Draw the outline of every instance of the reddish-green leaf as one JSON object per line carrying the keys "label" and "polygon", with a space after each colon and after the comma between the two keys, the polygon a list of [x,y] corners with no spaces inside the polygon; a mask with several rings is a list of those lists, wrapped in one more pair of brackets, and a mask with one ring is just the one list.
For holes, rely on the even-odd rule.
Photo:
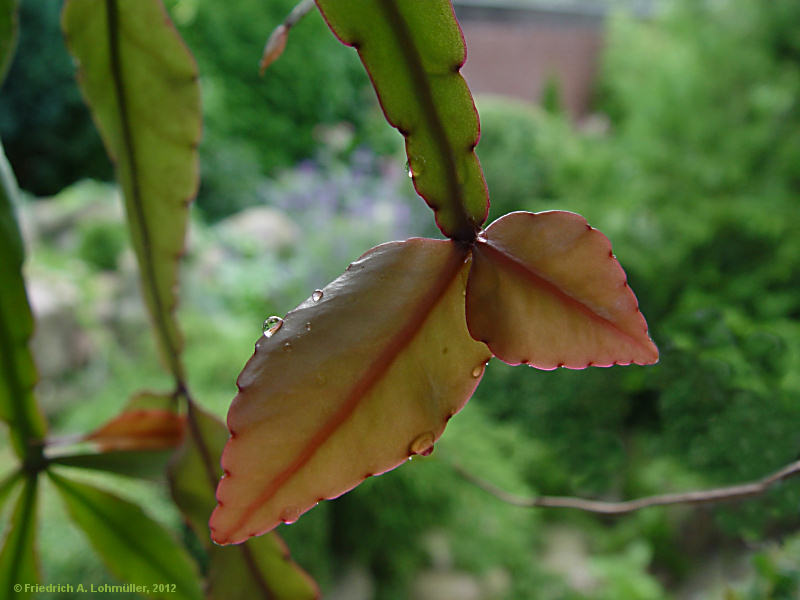
{"label": "reddish-green leaf", "polygon": [[2,83],[12,58],[18,33],[18,0],[0,0],[0,85]]}
{"label": "reddish-green leaf", "polygon": [[208,519],[216,503],[214,492],[221,473],[219,457],[228,438],[228,430],[220,420],[192,405],[189,417],[189,433],[170,464],[169,476],[173,498],[188,522],[205,543],[210,554],[207,598],[230,600],[260,598],[274,600],[309,600],[318,597],[318,589],[313,581],[290,557],[285,545],[275,532],[234,547],[221,547],[212,544],[208,533]]}
{"label": "reddish-green leaf", "polygon": [[[142,511],[139,506],[103,490],[59,476],[50,470],[48,474],[63,500],[71,517],[84,532],[95,550],[105,563],[111,572],[124,581],[149,587],[148,597],[197,600],[202,597],[194,564],[184,549],[156,522]],[[153,583],[174,584],[174,589],[170,586],[155,588]]]}
{"label": "reddish-green leaf", "polygon": [[560,366],[578,369],[590,366],[609,366],[615,364],[652,364],[658,360],[658,351],[648,335],[646,322],[638,309],[637,300],[627,284],[625,274],[613,254],[609,240],[577,214],[560,211],[538,213],[517,212],[502,217],[489,226],[474,246],[472,265],[467,288],[466,309],[469,330],[474,339],[484,341],[497,357],[511,364],[523,363],[543,369],[552,369]]}
{"label": "reddish-green leaf", "polygon": [[35,546],[36,503],[37,480],[34,475],[26,479],[22,492],[19,497],[0,553],[0,590],[2,594],[8,594],[15,584],[22,585],[22,589],[13,595],[14,598],[27,598],[31,596],[31,590],[24,587],[25,584],[34,584],[39,580],[36,563]]}
{"label": "reddish-green leaf", "polygon": [[102,451],[125,450],[137,450],[177,447],[183,438],[185,423],[185,418],[169,410],[153,409],[134,409],[125,411],[84,437],[86,440],[96,443]]}
{"label": "reddish-green leaf", "polygon": [[155,330],[163,361],[176,378],[183,379],[181,359],[182,339],[173,312],[177,302],[178,259],[183,249],[189,203],[196,193],[198,174],[197,146],[200,136],[201,116],[196,64],[175,30],[159,0],[67,0],[62,20],[69,47],[78,62],[81,88],[95,118],[108,152],[116,164],[118,178],[124,194],[132,243],[139,262],[143,293]]}
{"label": "reddish-green leaf", "polygon": [[482,172],[474,150],[479,138],[478,119],[469,89],[459,71],[466,57],[464,42],[450,0],[318,0],[317,4],[334,33],[346,44],[355,47],[371,78],[388,121],[405,136],[409,167],[417,191],[435,211],[438,226],[447,237],[464,241],[471,241],[488,214],[488,195]]}
{"label": "reddish-green leaf", "polygon": [[21,270],[24,257],[24,249],[14,212],[14,205],[17,187],[10,167],[0,144],[0,258],[0,342],[0,419],[7,423],[13,448],[19,456],[28,456],[32,451],[32,444],[43,437],[46,429],[45,422],[35,402],[33,390],[38,377],[28,344],[33,332],[34,321],[28,301]]}
{"label": "reddish-green leaf", "polygon": [[257,342],[255,352],[238,379],[239,392],[227,416],[231,435],[221,459],[225,474],[216,492],[219,503],[210,520],[213,538],[219,543],[236,543],[271,529],[282,522],[292,522],[320,500],[341,495],[367,477],[394,468],[414,454],[427,454],[443,431],[448,418],[460,410],[475,389],[490,355],[485,346],[470,339],[465,322],[463,297],[468,266],[468,251],[455,242],[416,239],[377,246],[351,265],[343,275],[288,314],[280,327],[276,326]]}

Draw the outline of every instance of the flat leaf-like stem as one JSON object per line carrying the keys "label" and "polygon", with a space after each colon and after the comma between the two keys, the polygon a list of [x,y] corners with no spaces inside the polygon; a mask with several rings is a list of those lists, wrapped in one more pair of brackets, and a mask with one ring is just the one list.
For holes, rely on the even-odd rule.
{"label": "flat leaf-like stem", "polygon": [[578,215],[561,210],[539,213],[520,212],[508,214],[490,225],[475,243],[466,299],[467,322],[472,337],[488,345],[494,355],[510,364],[526,364],[542,369],[566,368],[581,369],[590,366],[609,366],[617,364],[652,364],[658,360],[658,350],[649,337],[645,320],[639,311],[637,299],[627,284],[626,275],[614,256],[607,238]]}
{"label": "flat leaf-like stem", "polygon": [[[35,547],[37,495],[38,482],[35,475],[29,475],[25,481],[23,489],[17,501],[0,555],[0,589],[4,594],[10,592],[15,584],[34,583],[39,580],[36,563]],[[27,598],[31,596],[31,591],[23,588],[20,593],[15,593],[13,598]]]}
{"label": "flat leaf-like stem", "polygon": [[17,191],[16,183],[0,144],[0,258],[0,352],[0,419],[9,424],[9,433],[13,448],[19,457],[31,459],[35,455],[40,455],[40,447],[35,443],[44,436],[46,427],[44,419],[36,404],[33,392],[37,379],[37,371],[28,345],[33,332],[34,323],[24,284],[22,273],[24,250],[14,211],[14,201]]}
{"label": "flat leaf-like stem", "polygon": [[117,176],[123,191],[132,243],[139,263],[143,294],[154,326],[162,360],[172,375],[179,381],[184,380],[181,360],[182,338],[173,313],[177,302],[178,258],[182,255],[189,205],[198,188],[198,146],[201,124],[200,97],[196,64],[181,40],[159,0],[68,0],[64,8],[62,23],[69,47],[78,64],[80,86],[94,117],[109,154],[116,164]]}
{"label": "flat leaf-like stem", "polygon": [[459,72],[466,58],[465,45],[450,0],[318,0],[317,5],[331,29],[342,42],[355,48],[371,78],[387,120],[405,136],[410,173],[417,191],[434,210],[438,227],[449,238],[471,242],[488,215],[488,194],[480,165],[474,151],[479,138],[478,118],[469,89]]}
{"label": "flat leaf-like stem", "polygon": [[255,352],[238,379],[239,392],[228,414],[229,439],[221,459],[225,472],[217,491],[218,505],[210,520],[213,539],[220,544],[236,543],[296,519],[320,500],[337,497],[370,476],[392,469],[414,454],[427,454],[442,433],[449,418],[463,407],[479,382],[490,354],[485,346],[471,339],[465,324],[464,293],[469,254],[467,248],[450,241],[413,239],[378,246],[353,263],[341,277],[311,296],[257,342]]}
{"label": "flat leaf-like stem", "polygon": [[[66,478],[48,470],[48,475],[61,496],[73,521],[83,530],[92,546],[113,574],[128,582],[150,586],[150,597],[189,600],[200,600],[202,596],[194,563],[184,549],[155,521],[143,512],[139,506],[101,489]],[[174,590],[168,586],[156,589],[152,588],[152,583],[167,583],[176,584]]]}
{"label": "flat leaf-like stem", "polygon": [[215,505],[214,493],[221,471],[218,459],[228,438],[228,430],[221,421],[189,401],[188,421],[190,431],[169,465],[169,479],[173,498],[187,521],[206,545],[210,559],[206,593],[209,600],[249,600],[256,597],[265,600],[312,600],[319,597],[319,591],[313,580],[291,559],[287,548],[276,532],[233,547],[222,547],[212,544],[208,534],[208,518]]}

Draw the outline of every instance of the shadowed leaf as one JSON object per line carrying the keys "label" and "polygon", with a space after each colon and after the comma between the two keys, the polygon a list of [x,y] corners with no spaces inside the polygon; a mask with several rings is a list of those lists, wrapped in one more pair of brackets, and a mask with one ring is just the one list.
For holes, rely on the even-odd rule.
{"label": "shadowed leaf", "polygon": [[18,0],[0,0],[0,84],[2,84],[14,53],[18,32]]}
{"label": "shadowed leaf", "polygon": [[156,479],[163,478],[165,469],[172,454],[172,450],[121,450],[92,453],[71,454],[53,457],[49,459],[50,463],[59,465],[111,472],[121,475],[143,478]]}
{"label": "shadowed leaf", "polygon": [[202,597],[194,564],[181,546],[157,523],[144,513],[139,506],[92,486],[67,479],[49,470],[48,474],[62,498],[72,519],[83,530],[96,552],[103,560],[111,572],[124,581],[149,586],[156,582],[175,584],[175,591],[151,589],[149,596],[160,598],[189,599],[198,600]]}
{"label": "shadowed leaf", "polygon": [[609,366],[615,364],[652,364],[658,360],[658,351],[648,335],[646,322],[638,309],[637,300],[626,282],[626,275],[613,255],[609,240],[577,214],[560,211],[538,213],[513,212],[492,223],[474,245],[472,265],[467,288],[466,307],[468,326],[473,339],[484,341],[498,358],[510,364],[525,363],[545,370],[561,366],[578,369],[590,366]]}
{"label": "shadowed leaf", "polygon": [[318,597],[318,590],[313,581],[290,557],[285,545],[275,532],[234,547],[220,547],[211,543],[208,528],[208,519],[216,503],[214,492],[221,473],[219,457],[228,438],[228,430],[219,419],[192,405],[189,420],[190,433],[176,452],[168,470],[173,498],[186,519],[209,550],[210,558],[207,597],[228,600],[259,598],[275,600],[309,600]]}
{"label": "shadowed leaf", "polygon": [[159,0],[68,0],[61,20],[70,50],[78,62],[78,79],[109,153],[116,165],[118,179],[123,190],[132,243],[139,263],[144,297],[155,329],[162,360],[176,379],[183,380],[183,369],[180,358],[182,339],[173,312],[177,302],[178,259],[183,250],[189,203],[196,193],[198,174],[197,146],[200,135],[200,102],[196,65],[171,23]]}
{"label": "shadowed leaf", "polygon": [[[36,583],[39,579],[36,565],[35,544],[36,503],[37,481],[36,477],[29,477],[26,481],[18,500],[10,522],[0,555],[0,589],[4,594],[12,590],[14,584]],[[26,598],[31,596],[30,592],[24,589],[19,593],[15,593],[13,598]]]}
{"label": "shadowed leaf", "polygon": [[0,419],[9,424],[9,432],[13,447],[19,456],[26,456],[30,443],[42,438],[46,429],[44,420],[35,402],[33,390],[38,377],[28,344],[33,332],[33,318],[28,301],[21,270],[24,257],[24,249],[14,212],[14,199],[17,192],[16,183],[4,153],[0,145],[0,258],[0,345]]}
{"label": "shadowed leaf", "polygon": [[18,469],[5,477],[0,483],[0,511],[2,511],[5,501],[9,497],[19,481],[21,480],[22,474]]}
{"label": "shadowed leaf", "polygon": [[461,409],[476,387],[490,355],[485,345],[472,341],[466,329],[463,300],[468,252],[455,242],[413,239],[374,247],[320,293],[316,292],[286,317],[281,327],[257,341],[255,353],[238,378],[239,392],[230,409],[227,422],[231,435],[221,459],[225,474],[217,490],[218,505],[210,521],[213,538],[219,543],[234,543],[270,530],[281,522],[292,522],[320,500],[339,496],[370,476],[395,468],[413,454],[427,454],[442,433],[448,418]]}
{"label": "shadowed leaf", "polygon": [[355,47],[370,76],[388,121],[405,136],[409,167],[417,191],[434,210],[438,226],[447,237],[466,241],[472,240],[488,213],[488,195],[482,172],[474,150],[479,138],[478,118],[469,89],[459,71],[466,57],[464,41],[449,0],[317,0],[317,4],[330,27],[343,43]]}

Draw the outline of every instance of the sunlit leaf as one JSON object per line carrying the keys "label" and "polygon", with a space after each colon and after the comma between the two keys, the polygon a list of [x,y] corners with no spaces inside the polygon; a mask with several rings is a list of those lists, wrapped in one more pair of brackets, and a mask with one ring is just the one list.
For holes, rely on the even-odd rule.
{"label": "sunlit leaf", "polygon": [[405,136],[409,167],[417,191],[435,211],[437,223],[444,234],[458,240],[471,241],[488,214],[488,196],[482,172],[474,151],[479,135],[478,119],[469,89],[459,71],[466,57],[464,42],[450,0],[318,0],[317,4],[334,33],[346,44],[355,47],[370,76],[388,121]]}
{"label": "sunlit leaf", "polygon": [[42,438],[45,432],[45,422],[34,400],[33,389],[37,379],[37,373],[28,344],[32,334],[34,322],[28,301],[21,270],[24,257],[24,249],[14,212],[14,199],[17,192],[16,183],[0,144],[0,258],[0,345],[0,419],[9,424],[9,433],[13,447],[19,456],[26,456],[30,451],[31,443]]}
{"label": "sunlit leaf", "polygon": [[658,351],[648,335],[646,322],[639,310],[636,298],[627,284],[625,274],[613,254],[609,240],[577,214],[560,211],[538,213],[513,212],[492,223],[474,245],[472,265],[467,288],[466,307],[468,326],[473,337],[486,343],[497,357],[510,364],[524,363],[543,369],[552,369],[560,366],[579,369],[589,366],[609,366],[615,364],[652,364],[658,360]]}
{"label": "sunlit leaf", "polygon": [[[0,554],[0,589],[4,595],[13,589],[14,584],[35,584],[38,580],[35,551],[37,488],[37,480],[34,475],[26,479],[25,484],[16,504]],[[31,592],[23,587],[20,593],[15,593],[13,598],[27,598],[31,596]]]}
{"label": "sunlit leaf", "polygon": [[[112,573],[124,581],[150,587],[149,595],[156,598],[197,599],[202,597],[194,564],[184,549],[157,523],[143,512],[139,506],[92,486],[71,480],[48,471],[50,477],[65,503],[70,516],[84,532],[93,547]],[[168,586],[164,589],[151,587],[154,583],[176,584],[174,591]]]}
{"label": "sunlit leaf", "polygon": [[172,495],[187,521],[206,545],[210,555],[207,597],[228,600],[259,598],[275,600],[309,600],[318,597],[317,587],[311,579],[290,557],[285,545],[275,531],[234,547],[221,547],[211,543],[208,528],[208,519],[216,503],[214,492],[221,473],[219,457],[228,438],[228,430],[220,420],[193,405],[189,417],[190,431],[171,462],[169,472]]}
{"label": "sunlit leaf", "polygon": [[201,116],[196,64],[175,30],[159,0],[67,0],[62,19],[68,45],[78,64],[81,89],[91,109],[108,151],[116,165],[118,179],[123,190],[132,243],[139,263],[143,292],[155,330],[163,361],[175,378],[184,379],[180,356],[183,342],[173,312],[177,302],[178,259],[183,249],[189,203],[196,193],[198,177],[197,145],[200,137]]}
{"label": "sunlit leaf", "polygon": [[282,522],[292,522],[322,499],[337,497],[370,476],[392,469],[414,454],[427,454],[442,433],[449,417],[460,410],[475,389],[490,355],[485,346],[470,339],[465,322],[463,297],[468,266],[468,250],[450,241],[414,239],[377,246],[351,265],[343,275],[289,313],[280,327],[274,327],[256,343],[256,351],[238,378],[239,391],[227,416],[231,435],[221,459],[225,474],[217,490],[218,505],[210,521],[213,538],[219,543],[234,543],[271,529]]}
{"label": "sunlit leaf", "polygon": [[14,53],[18,31],[18,0],[0,0],[0,84],[2,84]]}

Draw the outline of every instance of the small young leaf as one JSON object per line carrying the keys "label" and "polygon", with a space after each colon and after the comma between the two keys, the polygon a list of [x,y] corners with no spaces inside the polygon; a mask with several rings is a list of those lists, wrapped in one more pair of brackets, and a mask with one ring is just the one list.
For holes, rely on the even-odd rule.
{"label": "small young leaf", "polygon": [[18,0],[0,0],[0,86],[3,81],[13,56],[15,46],[18,33]]}
{"label": "small young leaf", "polygon": [[479,136],[478,118],[469,89],[459,71],[466,58],[464,41],[449,0],[317,0],[317,4],[329,26],[342,42],[356,48],[376,90],[387,120],[405,136],[410,171],[416,190],[434,210],[439,228],[449,238],[470,242],[488,215],[488,194],[480,165],[474,152]]}
{"label": "small young leaf", "polygon": [[221,544],[236,543],[274,528],[279,523],[293,521],[320,500],[339,496],[370,476],[395,468],[413,454],[427,454],[442,433],[448,418],[461,409],[476,387],[490,356],[487,347],[470,339],[465,322],[463,294],[468,267],[468,250],[451,241],[413,239],[376,246],[353,264],[340,277],[287,315],[281,327],[257,342],[256,351],[238,378],[239,392],[230,409],[227,422],[231,435],[221,459],[225,472],[217,491],[218,505],[209,521],[213,539]]}
{"label": "small young leaf", "polygon": [[169,410],[153,409],[125,410],[99,428],[86,435],[84,439],[96,443],[103,452],[117,450],[139,450],[177,447],[183,438],[185,426],[185,418]]}
{"label": "small young leaf", "polygon": [[144,298],[154,326],[163,362],[178,380],[184,379],[180,356],[183,341],[173,314],[177,301],[178,259],[183,249],[189,203],[196,193],[198,178],[197,146],[200,136],[201,116],[196,64],[175,30],[159,0],[68,0],[63,10],[62,23],[69,47],[79,65],[79,81],[109,153],[116,164],[118,179],[123,190],[132,243],[139,263]]}
{"label": "small young leaf", "polygon": [[28,344],[33,331],[33,318],[28,301],[21,270],[24,257],[24,248],[14,213],[14,200],[17,190],[12,172],[0,144],[0,258],[0,345],[0,419],[9,424],[9,434],[16,453],[21,457],[29,455],[32,442],[42,438],[46,428],[44,419],[35,402],[33,390],[38,377]]}
{"label": "small young leaf", "polygon": [[218,419],[192,404],[189,419],[190,431],[181,447],[177,450],[169,468],[169,477],[173,498],[185,517],[209,550],[210,559],[207,594],[208,599],[232,600],[258,598],[273,600],[311,600],[318,597],[318,589],[313,581],[290,557],[285,545],[275,532],[234,547],[222,547],[212,544],[208,534],[208,519],[216,503],[214,492],[221,473],[218,459],[228,438],[227,427]]}
{"label": "small young leaf", "polygon": [[468,327],[473,338],[485,342],[497,357],[510,364],[524,363],[542,369],[553,369],[560,366],[576,369],[617,364],[652,364],[658,360],[658,351],[648,335],[646,322],[639,311],[636,298],[626,282],[626,276],[613,254],[609,240],[577,214],[561,211],[537,213],[513,212],[492,223],[474,245],[472,266],[467,287],[466,308]]}
{"label": "small young leaf", "polygon": [[[10,523],[10,527],[0,553],[0,588],[3,594],[9,593],[15,584],[36,583],[38,579],[35,550],[36,497],[37,485],[37,480],[35,476],[30,476],[25,482],[22,492],[19,497]],[[23,588],[20,593],[14,593],[14,598],[30,598],[31,592]]]}
{"label": "small young leaf", "polygon": [[176,584],[175,590],[150,589],[150,596],[158,598],[186,599],[199,600],[202,596],[194,564],[184,549],[157,523],[144,513],[140,507],[107,492],[86,484],[76,482],[48,471],[49,476],[62,498],[72,519],[84,532],[97,553],[104,561],[111,572],[124,581],[150,586],[155,582]]}

